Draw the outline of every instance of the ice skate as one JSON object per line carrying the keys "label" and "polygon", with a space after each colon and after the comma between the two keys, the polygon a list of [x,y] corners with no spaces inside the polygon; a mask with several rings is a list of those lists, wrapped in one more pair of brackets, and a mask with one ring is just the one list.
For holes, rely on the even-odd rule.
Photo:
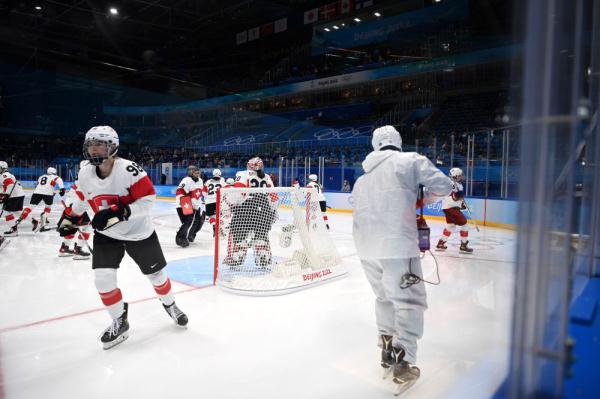
{"label": "ice skate", "polygon": [[112,324],[104,331],[100,339],[103,344],[103,349],[107,350],[117,345],[122,342],[128,338],[128,334],[129,326],[127,317],[128,315],[128,304],[124,302],[124,310],[122,314],[118,318],[113,320]]}
{"label": "ice skate", "polygon": [[90,253],[86,251],[80,246],[76,244],[75,245],[74,249],[72,252],[74,261],[75,260],[85,260],[90,258]]}
{"label": "ice skate", "polygon": [[181,247],[184,248],[189,246],[189,242],[186,238],[182,238],[178,236],[176,236],[176,244]]}
{"label": "ice skate", "polygon": [[61,257],[66,257],[73,256],[73,251],[69,249],[68,245],[67,245],[64,243],[62,243],[60,248],[58,256]]}
{"label": "ice skate", "polygon": [[3,233],[5,237],[13,237],[18,236],[18,232],[17,227],[18,226],[14,225],[7,231]]}
{"label": "ice skate", "polygon": [[447,249],[446,242],[440,239],[437,244],[436,246],[436,250],[441,250],[439,251],[445,250]]}
{"label": "ice skate", "polygon": [[388,335],[381,335],[382,346],[381,357],[381,366],[384,370],[383,373],[383,379],[386,379],[390,375],[393,370],[394,360],[392,346],[392,341],[393,337]]}
{"label": "ice skate", "polygon": [[38,228],[39,224],[38,220],[37,220],[33,218],[32,221],[32,231],[35,232]]}
{"label": "ice skate", "polygon": [[405,352],[403,348],[393,348],[393,355],[395,363],[393,367],[393,381],[396,385],[395,389],[394,396],[398,396],[409,390],[416,382],[420,376],[420,371],[418,367],[412,365],[404,360]]}
{"label": "ice skate", "polygon": [[175,303],[174,301],[172,305],[167,306],[163,304],[163,306],[168,315],[171,317],[177,326],[184,328],[187,326],[188,320],[187,316],[179,309]]}
{"label": "ice skate", "polygon": [[469,254],[473,252],[473,249],[467,246],[469,241],[464,241],[466,242],[461,242],[461,244],[459,250],[460,253],[469,253]]}

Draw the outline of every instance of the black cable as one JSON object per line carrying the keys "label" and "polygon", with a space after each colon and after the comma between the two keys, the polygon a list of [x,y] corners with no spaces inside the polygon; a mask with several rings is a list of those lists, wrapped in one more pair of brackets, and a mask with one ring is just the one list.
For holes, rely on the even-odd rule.
{"label": "black cable", "polygon": [[439,273],[439,268],[437,260],[433,254],[430,250],[428,251],[434,259],[437,279],[437,282],[433,282],[426,280],[415,274],[412,271],[411,264],[412,266],[412,257],[409,261],[409,272],[403,275],[401,283],[400,288],[404,289],[409,288],[414,285],[422,281],[422,282],[427,283],[433,285],[440,285],[441,281]]}

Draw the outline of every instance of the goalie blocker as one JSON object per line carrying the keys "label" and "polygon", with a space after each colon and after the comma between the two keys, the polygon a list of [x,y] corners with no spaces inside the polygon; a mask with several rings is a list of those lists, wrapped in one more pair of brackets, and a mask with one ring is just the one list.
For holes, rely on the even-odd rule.
{"label": "goalie blocker", "polygon": [[215,284],[232,291],[250,295],[274,295],[286,293],[312,286],[345,275],[346,271],[324,221],[319,202],[317,189],[298,189],[282,187],[264,188],[240,188],[218,191],[216,203],[216,229],[224,234],[215,236],[214,278]]}

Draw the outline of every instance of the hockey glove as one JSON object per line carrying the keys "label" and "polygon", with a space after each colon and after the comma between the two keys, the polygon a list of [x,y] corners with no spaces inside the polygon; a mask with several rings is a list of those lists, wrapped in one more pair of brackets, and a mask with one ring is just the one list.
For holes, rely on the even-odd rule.
{"label": "hockey glove", "polygon": [[111,227],[117,223],[128,219],[130,215],[130,209],[128,205],[123,206],[111,205],[110,208],[101,210],[95,214],[91,224],[94,229],[99,231],[103,231]]}
{"label": "hockey glove", "polygon": [[80,223],[82,216],[80,215],[76,215],[73,213],[71,208],[66,208],[63,212],[57,224],[58,225],[57,230],[62,238],[63,237],[74,234],[78,231],[76,225]]}
{"label": "hockey glove", "polygon": [[463,201],[461,204],[461,205],[460,209],[462,210],[466,210],[467,208],[467,206],[465,202]]}
{"label": "hockey glove", "polygon": [[61,197],[65,195],[66,191],[65,188],[61,188],[60,190],[59,188],[59,194]]}

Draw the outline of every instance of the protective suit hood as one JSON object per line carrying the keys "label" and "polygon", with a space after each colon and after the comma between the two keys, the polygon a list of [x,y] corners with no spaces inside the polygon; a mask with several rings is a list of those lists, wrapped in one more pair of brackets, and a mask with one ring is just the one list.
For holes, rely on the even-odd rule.
{"label": "protective suit hood", "polygon": [[393,150],[383,150],[381,151],[374,151],[367,155],[366,159],[362,162],[362,166],[366,174],[372,171],[384,161],[398,152]]}

